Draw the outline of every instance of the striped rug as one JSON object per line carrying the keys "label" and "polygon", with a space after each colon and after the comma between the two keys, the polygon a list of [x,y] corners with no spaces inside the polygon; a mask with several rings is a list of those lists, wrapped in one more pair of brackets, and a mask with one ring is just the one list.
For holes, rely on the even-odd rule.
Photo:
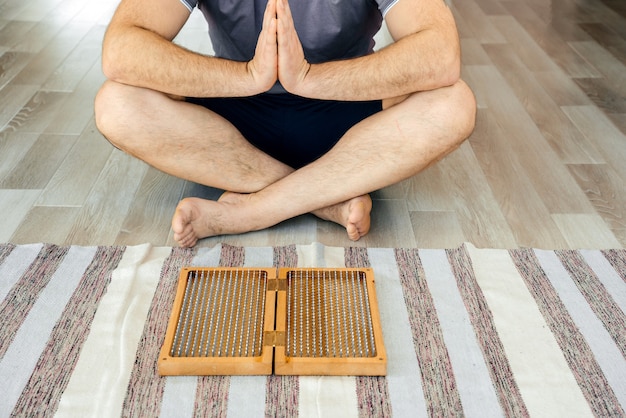
{"label": "striped rug", "polygon": [[[195,250],[151,246],[113,247],[65,247],[37,244],[0,246],[0,416],[143,416],[313,417],[526,416],[539,417],[626,416],[626,250],[486,250],[467,245],[451,250],[338,248],[319,245],[275,247],[238,247],[223,245]],[[373,267],[388,359],[388,375],[382,378],[360,377],[158,377],[156,366],[157,356],[164,337],[179,271],[182,265],[215,266]]]}

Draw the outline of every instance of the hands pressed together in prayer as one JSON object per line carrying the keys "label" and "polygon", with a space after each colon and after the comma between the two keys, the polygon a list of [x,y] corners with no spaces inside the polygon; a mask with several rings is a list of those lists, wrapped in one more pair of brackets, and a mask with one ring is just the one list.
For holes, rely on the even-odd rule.
{"label": "hands pressed together in prayer", "polygon": [[260,92],[268,91],[278,79],[289,93],[298,94],[299,87],[303,85],[311,65],[305,58],[302,46],[295,28],[289,5],[287,0],[269,0],[266,8],[261,32],[258,39],[254,57],[248,64],[248,70]]}

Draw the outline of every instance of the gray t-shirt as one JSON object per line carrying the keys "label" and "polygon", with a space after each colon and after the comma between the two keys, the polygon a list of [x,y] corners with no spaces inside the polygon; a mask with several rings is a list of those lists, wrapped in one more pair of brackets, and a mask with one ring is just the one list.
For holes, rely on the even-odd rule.
{"label": "gray t-shirt", "polygon": [[[398,0],[291,0],[290,4],[295,26],[303,46],[306,59],[312,63],[316,63],[357,57],[372,53],[374,46],[374,36],[380,28],[383,17]],[[216,56],[237,61],[249,61],[253,57],[258,36],[261,30],[264,11],[268,0],[180,0],[190,11],[197,6],[203,13],[209,24],[209,32]]]}

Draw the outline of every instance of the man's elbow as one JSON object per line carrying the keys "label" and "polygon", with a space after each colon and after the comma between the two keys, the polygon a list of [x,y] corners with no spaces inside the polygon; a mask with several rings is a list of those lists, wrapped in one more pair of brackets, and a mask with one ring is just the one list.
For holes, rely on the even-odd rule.
{"label": "man's elbow", "polygon": [[[419,90],[433,90],[454,85],[461,79],[461,65],[460,54],[450,48],[449,50],[441,49],[435,58],[433,57],[431,66],[426,74],[422,74],[422,88]],[[419,80],[420,75],[416,72],[415,81]]]}
{"label": "man's elbow", "polygon": [[460,50],[456,49],[452,49],[443,57],[441,70],[439,82],[441,83],[441,87],[450,86],[456,84],[460,80],[461,74],[461,61]]}
{"label": "man's elbow", "polygon": [[102,71],[105,77],[110,80],[116,81],[117,75],[117,69],[114,64],[114,60],[111,60],[106,53],[103,52],[102,57]]}
{"label": "man's elbow", "polygon": [[121,81],[122,76],[124,72],[122,66],[122,61],[116,51],[116,49],[105,41],[102,52],[102,69],[103,73],[107,79],[118,82]]}
{"label": "man's elbow", "polygon": [[127,31],[116,27],[109,27],[103,41],[102,48],[102,70],[106,78],[112,81],[123,82],[128,72],[127,66],[128,58],[128,51],[131,50],[129,39],[126,35]]}

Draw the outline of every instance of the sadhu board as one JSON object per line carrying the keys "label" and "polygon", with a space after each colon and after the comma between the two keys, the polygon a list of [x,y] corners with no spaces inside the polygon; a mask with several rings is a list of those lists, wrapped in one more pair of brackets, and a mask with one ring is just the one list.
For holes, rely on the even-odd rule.
{"label": "sadhu board", "polygon": [[159,373],[165,375],[360,375],[376,376],[385,375],[387,362],[376,296],[373,270],[368,268],[218,268],[186,267],[181,269],[176,294],[158,363]]}

